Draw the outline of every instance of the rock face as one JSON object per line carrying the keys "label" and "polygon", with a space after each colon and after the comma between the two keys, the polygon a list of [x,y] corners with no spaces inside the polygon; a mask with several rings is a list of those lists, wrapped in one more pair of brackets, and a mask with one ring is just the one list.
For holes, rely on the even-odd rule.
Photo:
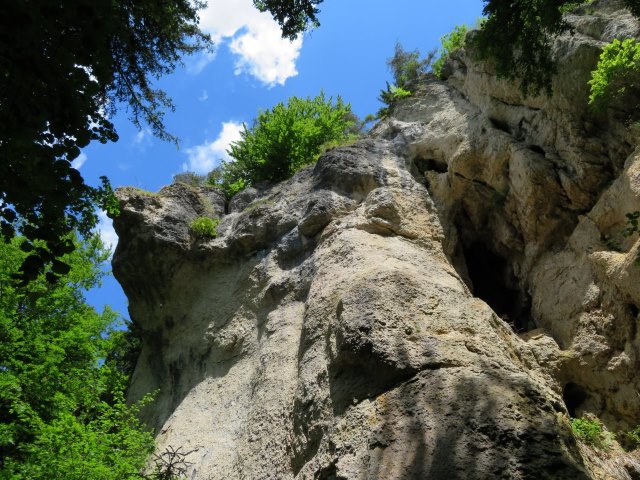
{"label": "rock face", "polygon": [[[157,402],[145,412],[147,421],[157,429],[157,449],[182,446],[189,453],[189,479],[438,479],[639,478],[632,456],[601,459],[573,439],[568,416],[595,415],[612,431],[628,430],[640,423],[638,310],[640,306],[640,269],[635,262],[640,246],[637,236],[623,237],[627,213],[640,210],[640,155],[634,150],[635,136],[614,113],[595,115],[586,106],[586,82],[603,43],[618,35],[637,36],[640,27],[616,2],[606,2],[568,16],[577,29],[555,43],[560,67],[552,97],[523,98],[516,87],[496,79],[489,66],[472,62],[472,52],[459,51],[446,68],[447,80],[424,79],[368,137],[351,146],[333,149],[289,180],[265,190],[247,190],[227,205],[217,190],[175,184],[154,195],[132,189],[118,190],[123,214],[113,222],[120,239],[113,261],[114,272],[129,297],[131,317],[142,330],[143,347],[129,396],[134,400],[158,388]],[[189,223],[200,215],[221,218],[217,238],[203,241],[190,234]]]}

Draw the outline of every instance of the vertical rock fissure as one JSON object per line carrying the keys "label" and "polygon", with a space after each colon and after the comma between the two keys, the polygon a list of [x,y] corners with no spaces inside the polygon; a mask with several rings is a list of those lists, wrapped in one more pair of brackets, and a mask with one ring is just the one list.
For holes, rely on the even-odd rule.
{"label": "vertical rock fissure", "polygon": [[[520,283],[513,273],[513,267],[509,260],[497,254],[480,239],[468,220],[455,222],[461,239],[463,264],[461,275],[466,281],[473,294],[484,301],[517,333],[529,331],[536,327],[531,315],[531,297],[524,289],[520,287]],[[429,191],[430,188],[426,173],[431,171],[440,174],[448,174],[448,167],[446,161],[440,160],[422,155],[416,155],[411,160],[414,178],[424,184]],[[454,265],[460,270],[460,265]]]}

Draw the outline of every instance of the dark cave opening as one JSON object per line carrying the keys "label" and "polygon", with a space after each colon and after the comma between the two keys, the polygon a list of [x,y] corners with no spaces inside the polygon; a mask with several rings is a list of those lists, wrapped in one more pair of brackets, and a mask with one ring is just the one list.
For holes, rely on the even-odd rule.
{"label": "dark cave opening", "polygon": [[502,120],[494,118],[489,119],[493,127],[509,134],[512,134],[512,131],[508,123]]}
{"label": "dark cave opening", "polygon": [[576,418],[576,410],[584,403],[587,398],[587,394],[585,390],[580,386],[571,382],[566,384],[563,390],[563,399],[568,412],[571,418]]}
{"label": "dark cave opening", "polygon": [[438,160],[434,158],[426,158],[419,156],[413,159],[413,163],[418,172],[422,177],[428,171],[434,171],[437,173],[445,173],[449,170],[446,161]]}
{"label": "dark cave opening", "polygon": [[480,242],[474,242],[468,247],[464,248],[464,253],[468,275],[474,295],[484,301],[493,309],[495,313],[508,323],[518,333],[530,330],[535,327],[530,314],[530,296],[517,288],[517,280],[511,271],[506,260],[493,252]]}

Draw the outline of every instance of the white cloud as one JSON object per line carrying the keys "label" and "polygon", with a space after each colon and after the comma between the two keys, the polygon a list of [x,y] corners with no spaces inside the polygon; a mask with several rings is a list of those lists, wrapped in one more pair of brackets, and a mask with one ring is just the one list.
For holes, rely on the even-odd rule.
{"label": "white cloud", "polygon": [[99,222],[98,225],[98,232],[105,246],[113,251],[118,243],[118,237],[113,227],[112,221],[103,210],[98,213]]}
{"label": "white cloud", "polygon": [[187,73],[194,75],[196,75],[202,72],[206,66],[210,64],[215,59],[216,55],[216,51],[215,50],[211,52],[206,52],[198,54],[193,60],[187,63]]}
{"label": "white cloud", "polygon": [[213,40],[218,44],[230,40],[229,48],[237,57],[235,74],[248,73],[254,76],[262,82],[271,87],[277,84],[283,85],[287,79],[297,75],[295,63],[299,55],[302,44],[302,38],[298,38],[292,42],[282,38],[280,28],[268,12],[259,12],[254,6],[252,0],[208,0],[208,6],[200,14],[201,27],[211,35]]}
{"label": "white cloud", "polygon": [[231,159],[226,151],[233,142],[240,140],[240,133],[243,129],[243,124],[234,122],[224,122],[220,133],[216,139],[212,141],[184,150],[188,157],[188,162],[183,163],[182,167],[183,171],[191,171],[200,174],[206,174],[219,164],[220,159],[227,160]]}
{"label": "white cloud", "polygon": [[75,169],[80,169],[87,159],[87,157],[85,153],[80,153],[80,155],[75,159],[71,162],[71,166]]}
{"label": "white cloud", "polygon": [[152,140],[153,136],[152,132],[149,128],[140,129],[136,134],[133,139],[132,144],[137,147],[141,150],[145,150],[148,146],[152,144]]}

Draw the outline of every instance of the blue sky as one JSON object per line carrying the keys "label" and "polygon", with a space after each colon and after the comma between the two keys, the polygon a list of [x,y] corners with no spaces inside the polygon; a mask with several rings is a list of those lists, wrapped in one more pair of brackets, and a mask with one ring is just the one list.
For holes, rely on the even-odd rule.
{"label": "blue sky", "polygon": [[[483,4],[481,0],[426,1],[422,0],[326,0],[320,6],[320,26],[292,43],[281,39],[278,28],[269,15],[256,12],[250,0],[208,0],[206,9],[201,14],[201,26],[216,42],[215,54],[200,54],[184,59],[185,66],[155,84],[170,95],[176,106],[176,112],[166,112],[165,123],[168,131],[180,138],[180,147],[155,139],[146,127],[139,131],[128,121],[126,108],[122,107],[113,119],[120,137],[118,142],[105,145],[91,144],[76,162],[88,184],[99,185],[99,176],[107,175],[114,187],[131,185],[155,192],[170,183],[174,174],[187,170],[205,173],[225,157],[229,142],[236,140],[243,121],[249,125],[260,109],[267,109],[292,96],[316,96],[322,89],[327,96],[341,96],[360,117],[376,112],[380,105],[376,98],[391,76],[386,65],[397,40],[408,50],[418,49],[423,54],[439,46],[441,37],[459,24],[473,25],[481,15]],[[108,277],[101,288],[87,293],[88,301],[100,310],[107,304],[127,318],[126,297],[113,277]],[[117,241],[109,220],[103,216],[99,230],[105,241],[112,244]]]}

